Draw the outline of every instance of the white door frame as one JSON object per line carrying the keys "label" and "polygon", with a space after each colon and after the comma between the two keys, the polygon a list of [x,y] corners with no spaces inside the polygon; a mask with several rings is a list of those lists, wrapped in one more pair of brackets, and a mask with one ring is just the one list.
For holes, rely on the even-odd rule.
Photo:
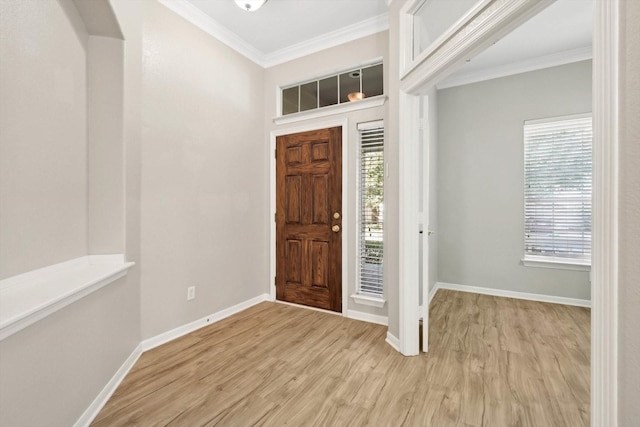
{"label": "white door frame", "polygon": [[[618,136],[619,0],[595,1],[593,76],[593,120],[594,124],[593,171],[593,226],[591,338],[591,426],[617,427],[618,323]],[[482,51],[498,38],[506,34],[553,2],[546,0],[513,0],[506,2],[496,1],[486,9],[489,16],[459,37],[455,36],[437,49],[432,57],[412,66],[412,70],[402,79],[399,94],[400,122],[399,130],[400,160],[400,272],[399,276],[400,350],[405,355],[418,355],[418,260],[415,250],[418,244],[412,240],[417,232],[417,206],[418,192],[417,150],[416,119],[419,115],[418,95],[436,83],[456,65]],[[400,22],[405,22],[409,10],[418,0],[408,2],[401,11]],[[401,26],[401,40],[410,40],[411,35]]]}
{"label": "white door frame", "polygon": [[431,176],[430,172],[431,142],[431,116],[433,113],[430,109],[430,95],[424,95],[421,99],[422,105],[421,124],[420,128],[422,132],[420,137],[422,145],[422,156],[420,159],[422,171],[422,209],[420,221],[422,225],[422,257],[420,261],[422,264],[422,283],[418,286],[422,286],[421,318],[422,316],[422,352],[428,352],[429,340],[429,305],[430,301],[429,297],[430,271],[430,242],[431,236],[430,213],[430,195]]}
{"label": "white door frame", "polygon": [[269,171],[270,187],[270,283],[270,301],[276,301],[276,289],[275,285],[276,269],[276,225],[275,221],[276,209],[276,161],[275,156],[276,140],[278,136],[342,126],[342,275],[342,315],[347,317],[348,307],[348,277],[349,257],[348,236],[350,216],[348,206],[348,118],[344,117],[318,122],[306,123],[295,126],[290,126],[270,131],[270,143],[269,147],[270,163]]}

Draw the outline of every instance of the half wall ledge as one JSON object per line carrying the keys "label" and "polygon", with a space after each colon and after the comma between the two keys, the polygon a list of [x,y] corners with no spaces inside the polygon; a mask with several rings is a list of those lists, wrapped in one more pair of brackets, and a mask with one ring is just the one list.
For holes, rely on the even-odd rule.
{"label": "half wall ledge", "polygon": [[32,324],[50,315],[85,296],[90,294],[126,275],[129,268],[133,266],[135,262],[125,262],[124,254],[113,254],[111,255],[89,255],[56,264],[8,278],[0,281],[0,341],[10,336]]}

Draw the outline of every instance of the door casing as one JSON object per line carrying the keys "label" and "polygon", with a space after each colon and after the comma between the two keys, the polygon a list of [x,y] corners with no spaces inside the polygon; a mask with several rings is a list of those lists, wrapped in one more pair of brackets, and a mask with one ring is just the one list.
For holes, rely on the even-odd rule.
{"label": "door casing", "polygon": [[[275,221],[276,209],[276,161],[275,157],[276,139],[279,136],[341,126],[342,130],[342,255],[342,270],[341,274],[342,284],[342,315],[346,317],[348,310],[348,281],[349,259],[349,245],[348,245],[351,216],[348,208],[349,204],[348,193],[348,120],[346,117],[331,120],[327,120],[284,127],[270,132],[269,154],[270,158],[269,178],[270,210],[269,220],[270,240],[270,286],[270,301],[276,301],[275,277],[276,273],[276,225]],[[335,313],[327,310],[316,309],[324,312]],[[316,308],[306,307],[310,309]]]}

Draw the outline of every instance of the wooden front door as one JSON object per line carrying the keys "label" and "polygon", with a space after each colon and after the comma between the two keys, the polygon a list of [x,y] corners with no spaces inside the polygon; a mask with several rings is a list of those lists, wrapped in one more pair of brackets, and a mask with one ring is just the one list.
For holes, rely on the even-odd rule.
{"label": "wooden front door", "polygon": [[342,127],[326,129],[276,137],[276,296],[279,300],[342,312],[342,267],[341,263],[342,243]]}

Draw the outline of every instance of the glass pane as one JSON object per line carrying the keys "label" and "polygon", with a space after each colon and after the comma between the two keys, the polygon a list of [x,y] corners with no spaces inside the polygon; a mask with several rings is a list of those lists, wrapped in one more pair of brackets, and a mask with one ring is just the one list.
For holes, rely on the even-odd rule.
{"label": "glass pane", "polygon": [[304,84],[300,86],[300,111],[304,111],[318,108],[317,107],[317,81],[315,81],[310,83]]}
{"label": "glass pane", "polygon": [[348,94],[352,93],[356,93],[360,92],[360,76],[361,74],[359,70],[356,70],[346,73],[340,75],[340,103],[349,102]]}
{"label": "glass pane", "polygon": [[383,94],[383,64],[377,65],[362,69],[362,91],[366,97],[371,97]]}
{"label": "glass pane", "polygon": [[338,104],[338,80],[337,76],[333,76],[328,78],[320,80],[319,83],[319,106],[322,107]]}
{"label": "glass pane", "polygon": [[416,58],[421,53],[429,48],[432,44],[479,2],[479,0],[427,0],[418,10],[414,15],[413,22],[414,32],[413,36],[414,44],[413,58]]}
{"label": "glass pane", "polygon": [[282,114],[285,115],[298,112],[298,103],[299,85],[294,87],[289,88],[282,90]]}

